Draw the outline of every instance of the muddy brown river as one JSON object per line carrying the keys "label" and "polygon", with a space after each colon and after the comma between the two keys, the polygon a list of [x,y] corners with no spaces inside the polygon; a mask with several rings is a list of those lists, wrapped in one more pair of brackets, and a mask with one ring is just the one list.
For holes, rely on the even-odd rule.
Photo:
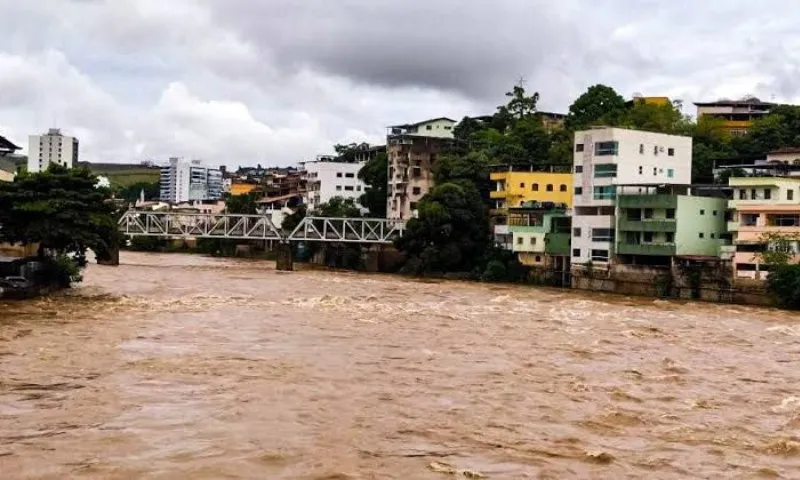
{"label": "muddy brown river", "polygon": [[271,263],[124,252],[120,268],[91,265],[80,288],[54,298],[18,303],[0,302],[0,479],[294,479],[601,478],[800,478],[800,316],[776,310],[595,295],[556,290],[443,281],[425,282],[393,276],[318,271],[276,272]]}

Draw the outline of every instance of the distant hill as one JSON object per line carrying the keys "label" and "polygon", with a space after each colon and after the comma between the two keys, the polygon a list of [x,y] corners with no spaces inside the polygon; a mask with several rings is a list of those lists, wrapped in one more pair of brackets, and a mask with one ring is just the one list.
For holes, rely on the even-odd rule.
{"label": "distant hill", "polygon": [[160,168],[156,166],[141,164],[94,163],[86,162],[78,162],[77,167],[84,168],[88,168],[94,175],[102,175],[108,177],[112,187],[125,187],[139,183],[158,183],[160,176]]}

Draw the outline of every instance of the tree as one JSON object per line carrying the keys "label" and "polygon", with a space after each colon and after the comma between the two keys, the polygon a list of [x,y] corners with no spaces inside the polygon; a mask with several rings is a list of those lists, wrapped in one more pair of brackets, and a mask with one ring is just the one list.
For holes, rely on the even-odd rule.
{"label": "tree", "polygon": [[508,105],[498,107],[498,112],[503,116],[509,115],[516,120],[521,120],[525,118],[533,116],[536,112],[539,95],[536,91],[532,96],[526,96],[526,91],[521,82],[513,87],[512,91],[505,94],[509,99]]}
{"label": "tree", "polygon": [[369,144],[365,143],[352,143],[347,145],[339,144],[335,145],[334,149],[337,155],[336,160],[340,162],[354,163],[356,161],[355,156],[359,151],[365,150],[370,148]]}
{"label": "tree", "polygon": [[345,198],[337,196],[332,198],[327,202],[320,205],[318,209],[313,212],[313,216],[326,217],[353,218],[361,217],[361,211],[352,198]]}
{"label": "tree", "polygon": [[360,202],[369,212],[371,216],[381,218],[386,217],[387,201],[388,163],[388,157],[386,153],[379,153],[373,158],[366,162],[362,168],[358,171],[358,178],[366,184],[366,189],[360,198]]}
{"label": "tree", "polygon": [[661,104],[654,104],[643,102],[634,102],[633,106],[627,111],[622,120],[623,125],[632,129],[678,135],[683,135],[689,133],[690,122],[675,105],[669,103]]}
{"label": "tree", "polygon": [[585,128],[597,123],[605,123],[616,126],[622,119],[627,111],[626,102],[614,89],[605,85],[599,84],[590,87],[586,92],[576,99],[574,103],[569,107],[569,113],[565,122],[567,128],[574,131]]}
{"label": "tree", "polygon": [[38,243],[40,256],[44,257],[46,250],[58,256],[73,255],[80,266],[84,266],[86,249],[91,249],[99,256],[104,256],[118,245],[120,235],[114,217],[115,209],[108,189],[96,187],[97,179],[88,169],[69,169],[54,164],[45,172],[18,176],[13,183],[0,183],[0,223],[3,227],[0,231],[0,241],[25,244]]}
{"label": "tree", "polygon": [[462,156],[445,154],[439,158],[432,168],[434,177],[435,184],[456,183],[471,186],[479,191],[484,198],[488,198],[488,192],[491,184],[489,178],[489,167],[492,162],[486,151],[474,151]]}
{"label": "tree", "polygon": [[256,214],[258,205],[256,202],[258,198],[256,193],[251,192],[247,194],[234,196],[230,195],[225,198],[225,203],[228,213],[237,214]]}
{"label": "tree", "polygon": [[284,232],[289,233],[293,231],[302,221],[306,217],[307,213],[307,209],[305,205],[300,205],[293,214],[285,216],[280,227]]}
{"label": "tree", "polygon": [[418,217],[408,221],[404,235],[397,240],[396,247],[407,255],[407,262],[403,270],[410,273],[443,272],[470,272],[478,268],[485,251],[491,245],[486,208],[476,188],[460,183],[446,183],[437,186],[419,202]]}
{"label": "tree", "polygon": [[160,185],[158,181],[151,182],[139,182],[123,187],[115,189],[115,196],[123,200],[127,203],[134,203],[139,200],[142,192],[144,192],[144,197],[146,201],[155,200],[159,198],[160,192]]}

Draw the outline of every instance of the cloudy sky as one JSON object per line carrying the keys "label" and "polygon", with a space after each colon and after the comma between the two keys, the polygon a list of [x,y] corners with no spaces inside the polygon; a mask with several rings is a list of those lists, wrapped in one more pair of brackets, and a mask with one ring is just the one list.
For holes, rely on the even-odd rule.
{"label": "cloudy sky", "polygon": [[790,0],[671,0],[0,0],[0,133],[27,148],[27,136],[55,125],[81,138],[82,160],[124,162],[180,156],[202,158],[213,165],[288,165],[331,150],[331,144],[355,141],[381,142],[386,125],[435,117],[491,113],[510,86],[523,76],[529,89],[541,92],[541,110],[565,111],[574,97],[596,82],[611,85],[626,97],[636,92],[682,99],[693,114],[691,102],[752,94],[777,101],[800,102],[800,7]]}

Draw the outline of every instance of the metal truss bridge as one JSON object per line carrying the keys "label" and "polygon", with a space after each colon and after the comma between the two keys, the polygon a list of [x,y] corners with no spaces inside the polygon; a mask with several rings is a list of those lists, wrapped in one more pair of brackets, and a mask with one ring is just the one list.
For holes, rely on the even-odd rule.
{"label": "metal truss bridge", "polygon": [[166,238],[208,238],[246,240],[272,240],[285,243],[293,241],[324,242],[338,242],[372,244],[390,244],[404,233],[404,223],[393,220],[368,218],[347,218],[305,217],[293,231],[287,234],[273,224],[269,216],[263,215],[160,212],[129,210],[119,220],[120,233],[130,236],[146,236]]}

